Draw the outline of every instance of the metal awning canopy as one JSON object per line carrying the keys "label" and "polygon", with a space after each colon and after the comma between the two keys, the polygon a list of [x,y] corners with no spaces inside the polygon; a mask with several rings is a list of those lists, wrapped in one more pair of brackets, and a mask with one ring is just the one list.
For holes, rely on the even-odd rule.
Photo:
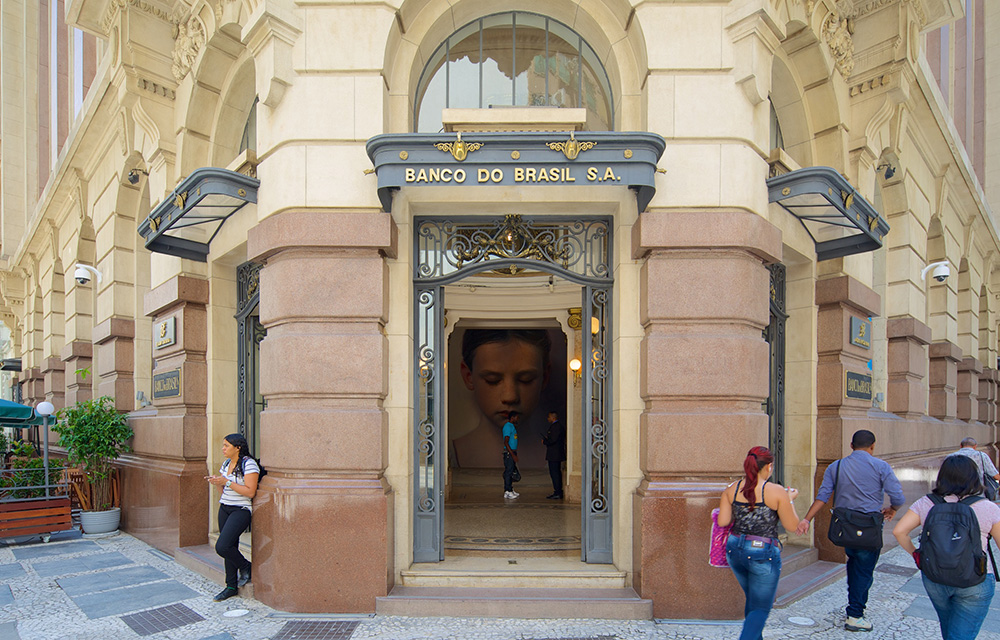
{"label": "metal awning canopy", "polygon": [[852,185],[832,167],[806,167],[767,179],[770,202],[776,203],[798,219],[815,242],[818,261],[831,259],[875,250],[881,247],[885,236],[889,231],[889,225]]}
{"label": "metal awning canopy", "polygon": [[195,170],[161,201],[138,227],[138,232],[144,238],[146,248],[153,252],[206,262],[210,245],[225,221],[248,203],[256,203],[259,180],[234,171],[213,167],[206,167]]}

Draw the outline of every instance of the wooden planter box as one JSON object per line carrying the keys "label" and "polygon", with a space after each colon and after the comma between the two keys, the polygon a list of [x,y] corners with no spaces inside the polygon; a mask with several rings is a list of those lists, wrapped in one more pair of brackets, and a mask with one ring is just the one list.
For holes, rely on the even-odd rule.
{"label": "wooden planter box", "polygon": [[17,502],[10,502],[0,503],[0,538],[29,535],[41,535],[72,529],[69,497],[61,496],[59,497],[41,498]]}

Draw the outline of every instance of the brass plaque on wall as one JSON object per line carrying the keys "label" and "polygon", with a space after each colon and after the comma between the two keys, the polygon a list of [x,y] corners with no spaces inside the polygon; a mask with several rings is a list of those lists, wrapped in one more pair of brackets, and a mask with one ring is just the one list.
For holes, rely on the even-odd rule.
{"label": "brass plaque on wall", "polygon": [[174,370],[156,374],[153,375],[152,394],[153,399],[176,397],[180,395],[180,383],[181,381],[180,368]]}
{"label": "brass plaque on wall", "polygon": [[846,372],[845,391],[845,396],[849,398],[865,400],[871,401],[872,397],[872,376],[849,371]]}

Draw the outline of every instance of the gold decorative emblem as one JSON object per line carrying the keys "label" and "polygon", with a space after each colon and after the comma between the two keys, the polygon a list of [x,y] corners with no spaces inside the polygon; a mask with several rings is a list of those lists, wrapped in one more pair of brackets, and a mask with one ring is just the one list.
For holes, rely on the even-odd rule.
{"label": "gold decorative emblem", "polygon": [[460,162],[466,159],[467,155],[480,149],[484,143],[470,143],[466,142],[461,139],[461,132],[457,132],[457,141],[446,143],[436,143],[434,145],[438,150],[451,153],[455,160]]}
{"label": "gold decorative emblem", "polygon": [[150,224],[150,227],[153,232],[157,231],[160,224],[160,218],[158,217],[156,218],[152,218],[149,220]]}
{"label": "gold decorative emblem", "polygon": [[246,192],[245,189],[241,188],[239,189],[238,190],[238,194],[240,197],[244,197],[246,196]]}
{"label": "gold decorative emblem", "polygon": [[631,149],[625,149],[623,153],[625,159],[630,159],[633,157],[633,153]]}
{"label": "gold decorative emblem", "polygon": [[869,227],[870,231],[875,231],[875,230],[878,225],[878,218],[876,217],[872,217],[869,221]]}
{"label": "gold decorative emblem", "polygon": [[784,187],[781,192],[783,196],[787,196],[789,195],[791,190],[790,189],[789,187]]}
{"label": "gold decorative emblem", "polygon": [[521,154],[518,150],[513,150],[510,155],[512,159],[517,160],[519,159]]}
{"label": "gold decorative emblem", "polygon": [[185,204],[188,195],[187,191],[182,193],[178,194],[177,193],[174,199],[174,204],[177,208],[182,209],[184,208]]}
{"label": "gold decorative emblem", "polygon": [[842,190],[841,192],[841,196],[843,200],[845,208],[850,209],[853,204],[854,198],[854,193],[848,193]]}
{"label": "gold decorative emblem", "polygon": [[165,321],[160,323],[159,328],[159,337],[162,338],[166,337],[167,329],[167,322]]}
{"label": "gold decorative emblem", "polygon": [[404,160],[404,161],[408,159],[408,152],[404,150],[403,150],[399,152],[399,156],[400,160]]}
{"label": "gold decorative emblem", "polygon": [[588,151],[598,144],[595,142],[581,142],[576,140],[573,132],[571,132],[570,139],[564,142],[554,142],[546,143],[546,146],[552,150],[563,152],[567,159],[571,160],[575,160],[581,152]]}

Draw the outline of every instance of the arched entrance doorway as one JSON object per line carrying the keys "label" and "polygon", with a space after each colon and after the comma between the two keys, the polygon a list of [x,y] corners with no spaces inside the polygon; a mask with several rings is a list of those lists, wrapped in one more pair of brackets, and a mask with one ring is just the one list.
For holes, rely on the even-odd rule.
{"label": "arched entrance doorway", "polygon": [[413,554],[415,562],[436,562],[444,559],[443,526],[446,458],[445,407],[445,356],[447,349],[444,333],[445,286],[484,272],[515,275],[526,270],[558,276],[581,287],[581,324],[594,330],[582,332],[581,358],[580,405],[578,424],[582,434],[579,453],[581,474],[581,560],[592,563],[612,563],[611,447],[611,398],[612,220],[606,217],[523,216],[512,214],[501,217],[417,217],[414,221],[414,368],[418,373],[414,380],[414,527]]}

